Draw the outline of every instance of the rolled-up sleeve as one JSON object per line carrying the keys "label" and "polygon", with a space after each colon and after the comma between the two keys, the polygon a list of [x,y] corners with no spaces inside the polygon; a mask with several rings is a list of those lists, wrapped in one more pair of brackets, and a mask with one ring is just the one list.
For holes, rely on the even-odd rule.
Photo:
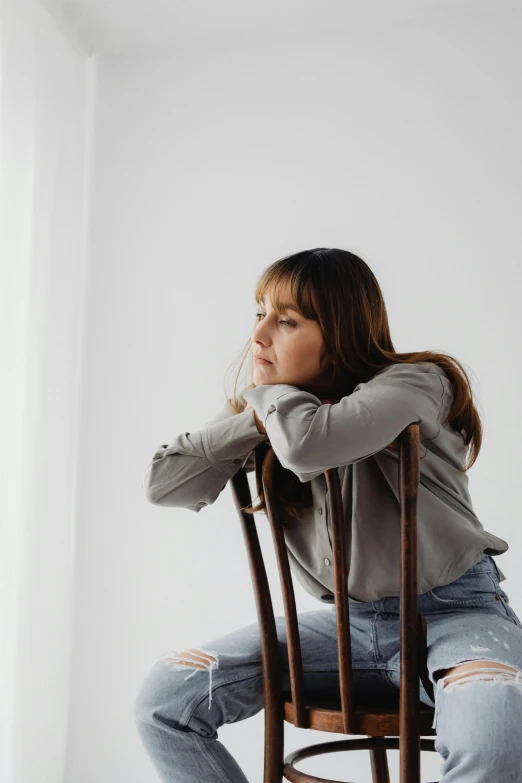
{"label": "rolled-up sleeve", "polygon": [[244,392],[244,397],[256,411],[264,425],[271,444],[281,464],[296,474],[302,483],[308,481],[326,470],[360,461],[384,449],[412,422],[419,422],[421,439],[437,437],[440,426],[439,418],[444,396],[444,385],[438,372],[420,371],[417,366],[403,364],[390,366],[385,373],[355,387],[354,392],[333,404],[322,404],[318,397],[291,384],[272,384],[260,385]]}

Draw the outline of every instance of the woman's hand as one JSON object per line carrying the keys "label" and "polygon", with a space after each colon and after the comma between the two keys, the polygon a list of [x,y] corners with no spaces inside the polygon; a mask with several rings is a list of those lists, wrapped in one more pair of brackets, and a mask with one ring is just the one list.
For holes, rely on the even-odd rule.
{"label": "woman's hand", "polygon": [[267,434],[265,428],[263,424],[259,418],[256,411],[252,407],[248,402],[246,404],[243,412],[247,411],[248,410],[254,410],[254,414],[256,426],[259,432],[263,434]]}

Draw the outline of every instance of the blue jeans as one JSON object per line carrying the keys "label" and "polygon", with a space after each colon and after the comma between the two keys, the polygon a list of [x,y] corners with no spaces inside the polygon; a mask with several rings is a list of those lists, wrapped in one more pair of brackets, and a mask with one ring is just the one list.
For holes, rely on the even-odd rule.
{"label": "blue jeans", "polygon": [[[522,783],[522,624],[499,583],[501,574],[494,560],[487,554],[455,582],[418,595],[418,610],[427,618],[428,672],[435,689],[435,705],[419,680],[419,692],[422,703],[435,707],[436,749],[442,757],[440,783]],[[171,651],[156,661],[139,689],[135,703],[136,727],[161,780],[166,783],[249,782],[238,764],[217,737],[220,725],[243,720],[261,711],[264,701],[259,629],[256,622],[198,646],[202,668],[194,668],[194,658]],[[399,596],[366,603],[350,600],[350,614],[354,699],[378,699],[384,703],[388,694],[396,697],[400,676],[400,655]],[[339,694],[339,687],[335,605],[298,614],[302,653],[306,694]],[[458,679],[441,678],[440,671],[464,662],[481,660],[503,663],[518,670],[512,674],[497,668]],[[277,616],[276,622],[283,673],[283,689],[290,691],[284,616]]]}

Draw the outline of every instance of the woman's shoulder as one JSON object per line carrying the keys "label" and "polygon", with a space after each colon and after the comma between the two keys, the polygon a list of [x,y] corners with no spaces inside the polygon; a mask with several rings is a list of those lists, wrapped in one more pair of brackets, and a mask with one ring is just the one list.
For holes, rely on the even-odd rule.
{"label": "woman's shoulder", "polygon": [[436,363],[431,361],[423,361],[412,363],[393,363],[384,367],[377,372],[374,378],[391,377],[407,377],[413,375],[426,374],[430,374],[439,376],[449,380],[444,369]]}
{"label": "woman's shoulder", "polygon": [[425,361],[413,363],[396,363],[388,365],[380,370],[367,382],[358,384],[353,391],[366,387],[370,392],[373,388],[379,394],[381,387],[397,387],[397,392],[418,391],[433,394],[441,394],[451,389],[451,383],[443,368],[434,362]]}

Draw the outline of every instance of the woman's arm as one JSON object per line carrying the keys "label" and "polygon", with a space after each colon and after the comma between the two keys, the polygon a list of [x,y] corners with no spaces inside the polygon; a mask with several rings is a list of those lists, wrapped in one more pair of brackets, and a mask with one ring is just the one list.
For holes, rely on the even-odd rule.
{"label": "woman's arm", "polygon": [[445,378],[446,388],[439,373],[428,362],[416,365],[404,364],[392,365],[369,381],[357,385],[352,394],[343,397],[335,404],[322,404],[320,399],[294,385],[285,383],[260,385],[244,392],[244,399],[254,407],[281,464],[296,474],[301,482],[306,482],[328,469],[358,462],[390,446],[409,423],[419,422],[421,439],[435,439],[440,429],[439,419],[445,392],[450,393],[450,380]]}
{"label": "woman's arm", "polygon": [[155,452],[144,476],[143,487],[147,500],[157,505],[187,508],[196,511],[213,503],[233,475],[243,466],[247,471],[253,469],[252,451],[261,442],[267,440],[266,434],[260,433],[256,426],[253,409],[234,414],[227,402],[214,418],[197,431],[179,433],[170,443],[160,446]]}

